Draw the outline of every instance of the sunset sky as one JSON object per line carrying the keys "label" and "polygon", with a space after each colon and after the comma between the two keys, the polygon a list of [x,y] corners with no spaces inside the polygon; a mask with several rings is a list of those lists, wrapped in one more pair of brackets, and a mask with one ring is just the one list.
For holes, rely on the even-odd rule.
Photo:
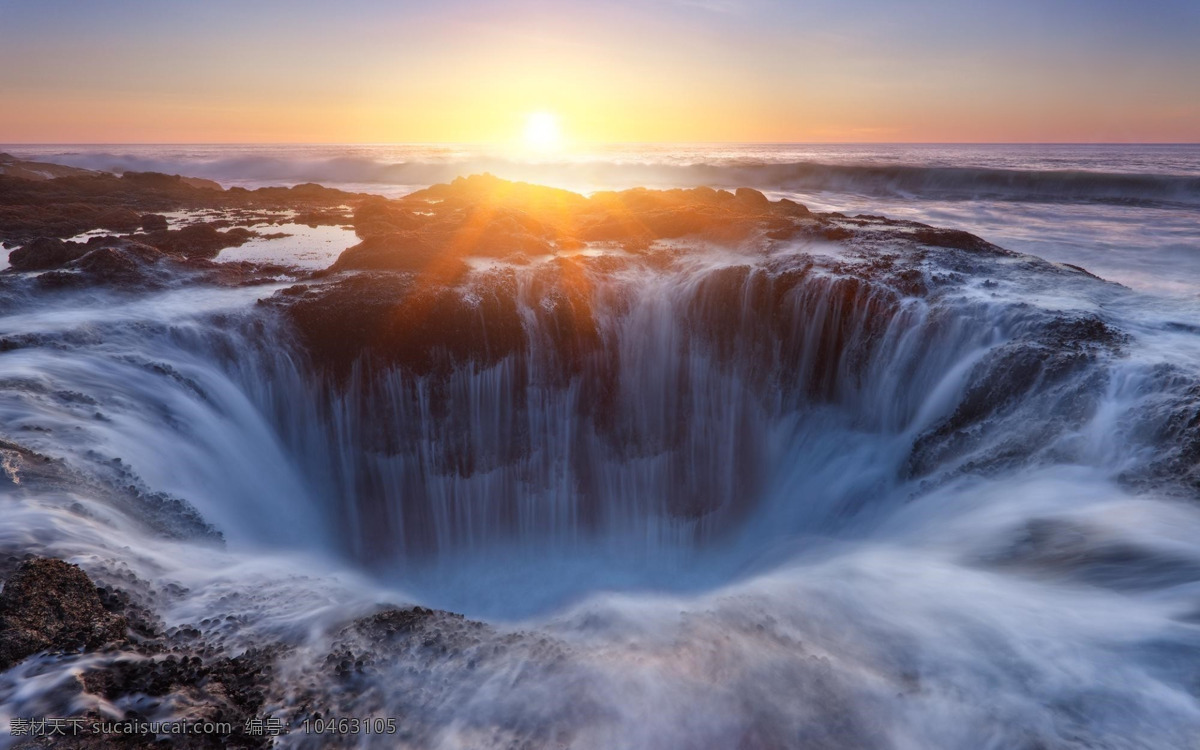
{"label": "sunset sky", "polygon": [[957,0],[876,1],[656,0],[399,2],[395,0],[203,0],[0,0],[0,143],[243,142],[504,142],[518,137],[532,112],[552,112],[572,142],[1063,141],[1200,141],[1200,1],[1047,0],[980,3]]}

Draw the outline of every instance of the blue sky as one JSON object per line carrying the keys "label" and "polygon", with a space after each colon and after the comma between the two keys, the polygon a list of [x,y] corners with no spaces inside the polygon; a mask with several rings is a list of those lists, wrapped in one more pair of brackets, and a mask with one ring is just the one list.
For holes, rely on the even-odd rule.
{"label": "blue sky", "polygon": [[555,112],[578,140],[656,141],[1200,141],[1200,2],[1176,0],[1145,3],[1067,0],[1002,2],[776,2],[772,0],[690,0],[565,2],[453,0],[440,3],[369,0],[316,1],[2,0],[0,12],[0,142],[363,141],[480,141],[504,139],[531,110]]}

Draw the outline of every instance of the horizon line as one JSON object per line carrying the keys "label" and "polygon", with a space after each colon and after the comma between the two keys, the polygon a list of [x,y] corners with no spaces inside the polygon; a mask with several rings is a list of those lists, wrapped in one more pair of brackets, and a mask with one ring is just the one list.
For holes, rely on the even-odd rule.
{"label": "horizon line", "polygon": [[[840,145],[873,146],[1061,146],[1200,146],[1200,141],[1071,141],[1063,140],[1029,141],[832,141],[597,141],[576,143],[575,147],[650,146],[817,146]],[[473,141],[118,141],[111,142],[91,141],[14,141],[0,143],[0,147],[21,146],[59,147],[66,146],[327,146],[448,146],[471,147],[506,147],[511,145],[503,142]],[[570,152],[573,147],[566,147],[562,152]]]}

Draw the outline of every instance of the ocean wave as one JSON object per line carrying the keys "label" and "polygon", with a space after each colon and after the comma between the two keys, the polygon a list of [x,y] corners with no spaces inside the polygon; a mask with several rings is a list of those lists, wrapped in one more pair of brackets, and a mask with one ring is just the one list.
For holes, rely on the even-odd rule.
{"label": "ocean wave", "polygon": [[1082,201],[1200,205],[1200,176],[1065,170],[1031,170],[972,167],[824,163],[808,161],[784,163],[725,160],[719,163],[666,163],[659,161],[609,161],[589,159],[533,162],[496,157],[395,162],[356,156],[315,159],[260,155],[241,155],[228,158],[192,158],[182,155],[148,155],[92,152],[55,154],[50,160],[67,165],[107,171],[155,171],[210,178],[226,184],[265,184],[315,182],[330,185],[424,186],[486,171],[502,177],[587,190],[634,187],[749,186],[767,190],[851,193],[875,196],[916,196],[946,199],[992,199],[1026,201]]}

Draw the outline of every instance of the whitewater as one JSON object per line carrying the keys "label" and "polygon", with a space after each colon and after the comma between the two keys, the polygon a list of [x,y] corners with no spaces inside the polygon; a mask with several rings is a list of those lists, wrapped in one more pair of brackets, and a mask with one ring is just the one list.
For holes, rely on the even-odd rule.
{"label": "whitewater", "polygon": [[[479,171],[587,192],[632,187],[748,186],[825,211],[881,215],[966,230],[1017,254],[966,266],[929,262],[912,269],[939,284],[925,297],[846,283],[839,269],[864,262],[832,242],[795,246],[783,260],[711,247],[668,269],[633,264],[598,281],[588,300],[600,327],[599,348],[565,379],[534,274],[517,269],[515,294],[528,347],[498,362],[460,368],[438,381],[384,368],[342,390],[311,378],[294,332],[257,302],[286,287],[168,288],[131,296],[93,287],[51,296],[29,293],[0,303],[0,370],[0,438],[65,461],[86,483],[5,484],[0,549],[61,557],[116,581],[127,573],[158,591],[166,624],[197,626],[235,652],[281,641],[295,646],[279,666],[285,690],[267,713],[318,699],[334,714],[404,717],[407,738],[358,736],[361,747],[810,748],[1190,748],[1200,743],[1200,507],[1187,470],[1186,430],[1200,405],[1200,146],[766,146],[610,147],[557,158],[521,159],[469,146],[3,146],[16,156],[94,169],[167,171],[247,187],[311,182],[392,196]],[[433,660],[397,661],[348,693],[329,694],[307,666],[346,621],[383,603],[441,608],[490,625]],[[113,706],[69,686],[94,655],[33,657],[0,676],[0,729],[16,717]],[[316,268],[356,241],[348,230],[298,228],[271,251],[306,245]],[[1045,369],[1036,382],[1010,390],[1010,365],[1027,357]],[[790,287],[786,271],[799,255],[816,270]],[[293,732],[279,746],[321,747],[320,739]],[[949,414],[987,412],[939,434]]]}

